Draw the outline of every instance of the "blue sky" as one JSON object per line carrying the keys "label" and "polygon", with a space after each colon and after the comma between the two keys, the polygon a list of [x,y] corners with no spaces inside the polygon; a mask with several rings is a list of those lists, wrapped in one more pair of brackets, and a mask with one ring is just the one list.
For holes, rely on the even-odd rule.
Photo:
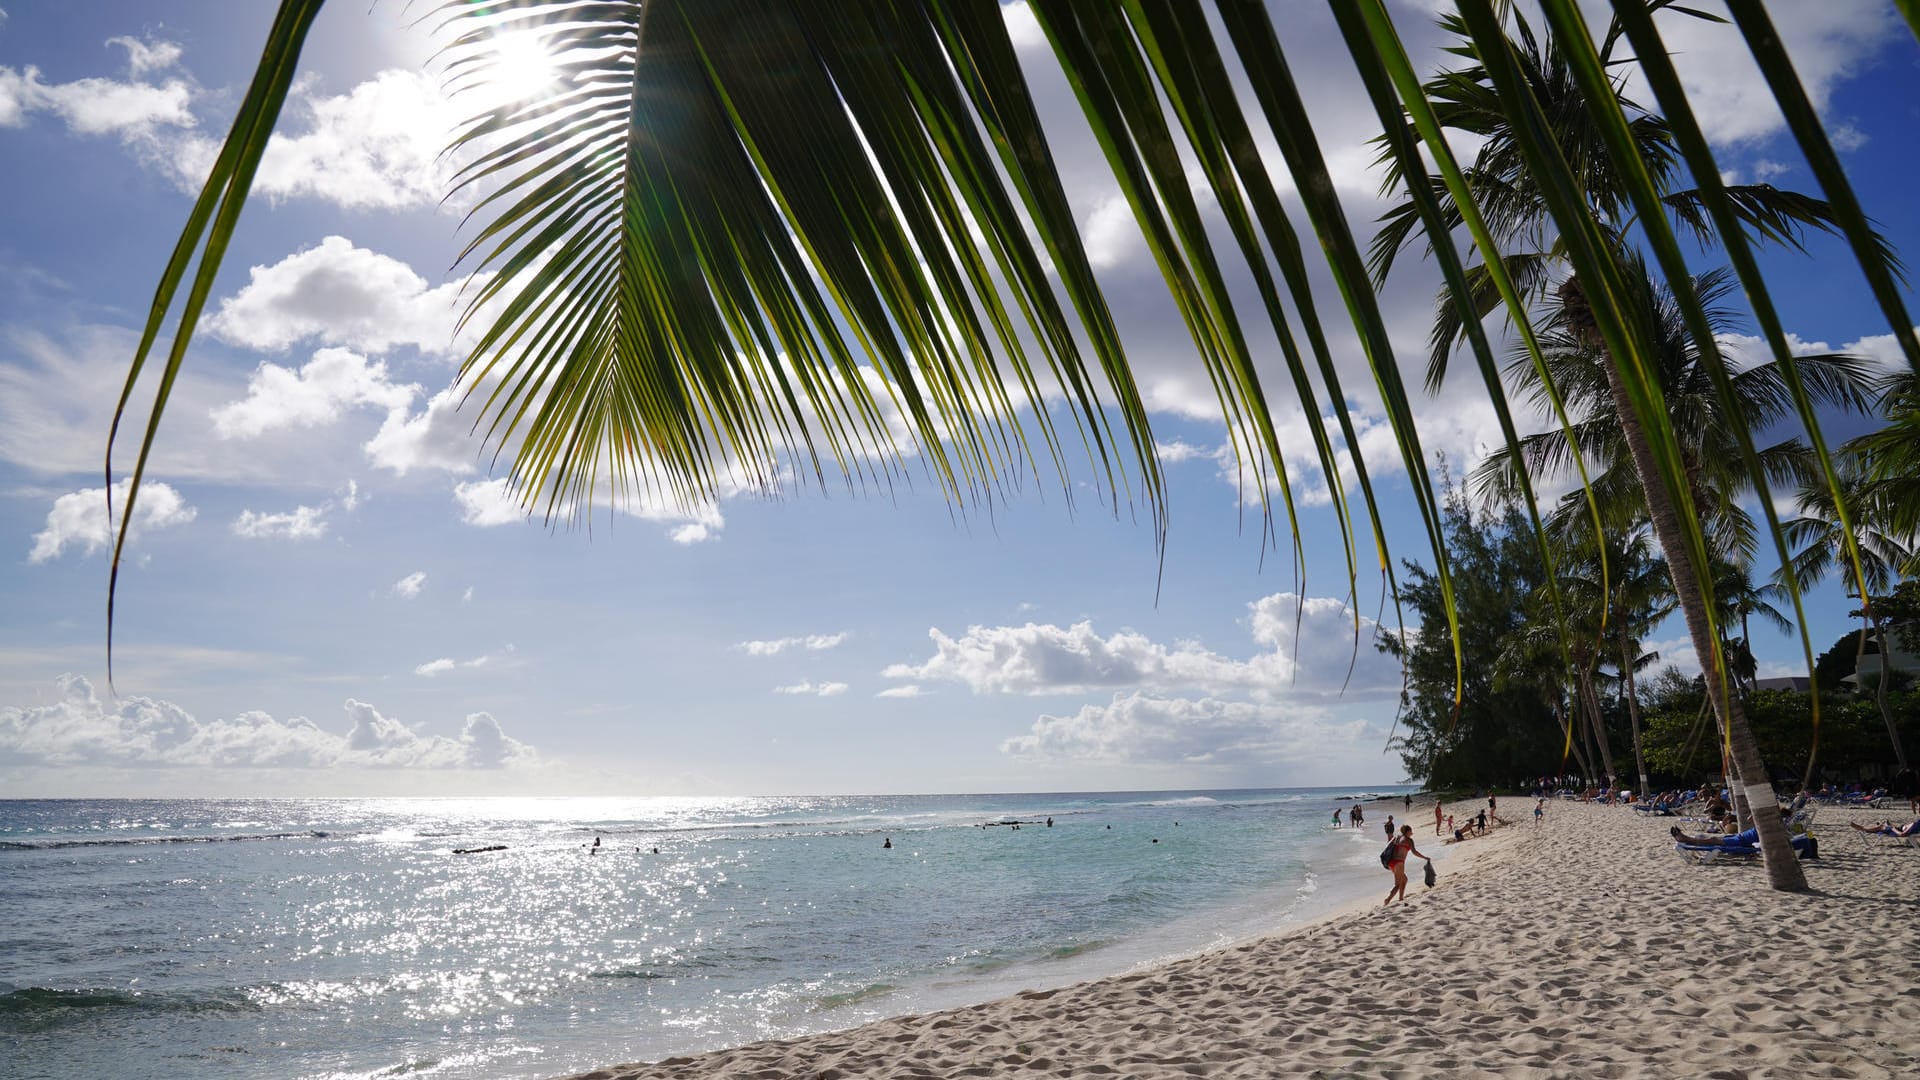
{"label": "blue sky", "polygon": [[[1172,529],[1162,579],[1150,529],[1080,493],[1072,513],[1049,476],[993,511],[957,519],[928,484],[887,497],[808,492],[773,500],[742,494],[703,508],[635,507],[581,529],[549,529],[505,507],[452,396],[460,206],[439,206],[447,166],[436,157],[451,115],[430,63],[435,43],[396,5],[335,5],[322,16],[163,431],[121,595],[116,696],[106,687],[100,456],[108,417],[161,266],[256,58],[271,6],[218,3],[0,4],[0,397],[0,789],[10,794],[711,793],[1081,789],[1387,782],[1401,775],[1386,747],[1398,673],[1364,646],[1353,684],[1341,694],[1353,633],[1337,532],[1323,505],[1304,512],[1307,613],[1296,641],[1290,551],[1261,553],[1257,520],[1222,470],[1211,392],[1066,91],[1018,4],[1008,10],[1089,245],[1140,371],[1171,480]],[[1867,207],[1910,260],[1920,248],[1920,214],[1911,198],[1920,55],[1888,3],[1783,4],[1775,13]],[[1732,31],[1674,23],[1672,40],[1725,166],[1741,180],[1812,186]],[[1354,222],[1378,213],[1365,111],[1326,16],[1288,9],[1278,19]],[[1787,327],[1801,340],[1891,357],[1893,340],[1839,244],[1768,260]],[[1465,379],[1420,406],[1428,446],[1470,464],[1497,430]],[[1423,541],[1372,401],[1359,396],[1397,557],[1423,557]],[[1383,298],[1405,365],[1418,372],[1435,277],[1409,261]],[[1844,630],[1846,601],[1829,585],[1810,604],[1816,651]],[[1762,631],[1758,653],[1770,674],[1802,669],[1796,641]],[[1380,588],[1362,549],[1361,612],[1377,611]],[[1657,634],[1670,658],[1691,662],[1677,622]],[[1362,369],[1349,333],[1333,342],[1356,386]],[[1412,48],[1431,50],[1417,4],[1405,11]]]}

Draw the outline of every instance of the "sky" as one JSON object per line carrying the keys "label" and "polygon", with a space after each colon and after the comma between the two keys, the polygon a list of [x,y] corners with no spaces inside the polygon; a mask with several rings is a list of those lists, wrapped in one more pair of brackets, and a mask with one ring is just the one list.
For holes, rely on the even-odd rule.
{"label": "sky", "polygon": [[[442,201],[453,165],[439,151],[466,106],[443,93],[432,34],[401,4],[332,4],[320,18],[161,431],[118,598],[114,686],[105,680],[106,522],[102,457],[109,420],[159,275],[258,57],[272,5],[207,2],[0,3],[0,795],[710,794],[1097,790],[1389,783],[1403,778],[1390,739],[1400,672],[1355,635],[1339,534],[1311,458],[1288,458],[1307,494],[1299,579],[1290,546],[1263,550],[1257,508],[1243,503],[1212,392],[1109,171],[1024,4],[1003,8],[1147,403],[1169,480],[1170,531],[1163,557],[1145,520],[1045,476],[989,510],[958,514],[926,483],[884,494],[741,492],[698,507],[638,504],[572,528],[530,520],[507,496],[451,386],[472,332],[459,330],[463,201]],[[1774,16],[1868,210],[1910,262],[1920,248],[1920,215],[1907,184],[1919,165],[1920,51],[1888,2],[1775,4]],[[1662,16],[1707,132],[1732,179],[1810,190],[1815,184],[1733,30]],[[1364,241],[1383,203],[1365,137],[1378,130],[1323,6],[1283,2],[1273,10],[1353,226]],[[1798,348],[1863,352],[1891,364],[1895,342],[1842,245],[1821,238],[1763,264]],[[1345,318],[1327,311],[1396,558],[1429,560],[1401,466]],[[1458,377],[1416,405],[1426,446],[1463,472],[1498,438],[1483,392]],[[1381,298],[1404,370],[1421,372],[1437,274],[1407,258]],[[1847,599],[1830,583],[1808,602],[1816,653],[1846,629]],[[1395,9],[1416,60],[1441,63],[1428,3]],[[1797,638],[1759,631],[1762,674],[1805,672]],[[1378,571],[1363,548],[1357,618],[1366,634],[1382,610]],[[1649,644],[1683,669],[1698,670],[1682,624],[1671,619]],[[1298,415],[1278,416],[1289,446],[1305,447]],[[1863,422],[1836,416],[1830,435],[1855,434]]]}

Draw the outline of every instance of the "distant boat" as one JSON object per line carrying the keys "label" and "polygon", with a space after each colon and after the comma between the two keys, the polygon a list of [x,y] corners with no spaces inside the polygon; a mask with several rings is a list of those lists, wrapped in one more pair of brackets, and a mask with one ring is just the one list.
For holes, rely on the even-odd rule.
{"label": "distant boat", "polygon": [[507,850],[507,845],[493,845],[480,847],[461,849],[460,848],[452,849],[452,853],[459,855],[490,852]]}

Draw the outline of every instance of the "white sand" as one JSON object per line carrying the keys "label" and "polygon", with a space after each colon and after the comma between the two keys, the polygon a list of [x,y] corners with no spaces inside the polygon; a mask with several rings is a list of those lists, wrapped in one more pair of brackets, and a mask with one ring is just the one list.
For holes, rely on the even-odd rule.
{"label": "white sand", "polygon": [[1531,824],[1531,802],[1515,799],[1516,824],[1460,848],[1430,893],[1414,878],[1407,904],[1354,910],[1286,934],[1152,970],[940,1013],[891,1019],[844,1031],[597,1071],[576,1080],[660,1078],[1021,1077],[1331,1076],[1442,1077],[1920,1077],[1920,851],[1854,833],[1846,820],[1906,819],[1904,806],[1887,812],[1824,811],[1815,827],[1822,858],[1805,863],[1813,893],[1798,896],[1769,891],[1759,863],[1689,867],[1673,855],[1667,820],[1618,809],[1551,803],[1545,826]]}

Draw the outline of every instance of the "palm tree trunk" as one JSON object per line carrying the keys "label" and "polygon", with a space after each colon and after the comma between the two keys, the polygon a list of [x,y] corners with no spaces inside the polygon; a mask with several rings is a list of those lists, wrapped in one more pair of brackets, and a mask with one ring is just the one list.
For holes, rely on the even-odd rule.
{"label": "palm tree trunk", "polygon": [[[1571,727],[1566,713],[1564,695],[1557,695],[1553,705],[1555,719],[1562,731],[1575,762],[1583,777],[1590,775],[1590,765],[1584,749],[1582,740],[1574,737],[1575,733]],[[1564,760],[1560,770],[1564,775],[1565,769]]]}
{"label": "palm tree trunk", "polygon": [[1640,792],[1643,797],[1651,790],[1642,745],[1640,719],[1633,670],[1633,656],[1623,619],[1620,626],[1621,668],[1629,714]]}
{"label": "palm tree trunk", "polygon": [[1598,701],[1592,687],[1590,667],[1583,667],[1579,673],[1580,688],[1588,720],[1599,748],[1601,762],[1605,771],[1607,787],[1612,788],[1616,775],[1616,771],[1602,721]]}
{"label": "palm tree trunk", "polygon": [[1891,673],[1889,657],[1890,641],[1879,616],[1872,613],[1871,601],[1867,600],[1869,614],[1878,646],[1880,677],[1875,688],[1875,702],[1887,727],[1899,769],[1903,772],[1909,768],[1902,740],[1888,703],[1888,687],[1891,680]]}
{"label": "palm tree trunk", "polygon": [[1755,737],[1737,697],[1729,693],[1723,664],[1719,661],[1704,591],[1674,503],[1654,459],[1651,447],[1612,358],[1601,365],[1606,374],[1625,441],[1643,489],[1655,535],[1665,555],[1672,583],[1703,671],[1708,692],[1731,743],[1733,767],[1752,814],[1771,887],[1785,891],[1806,891],[1806,879],[1776,808],[1777,804]]}

